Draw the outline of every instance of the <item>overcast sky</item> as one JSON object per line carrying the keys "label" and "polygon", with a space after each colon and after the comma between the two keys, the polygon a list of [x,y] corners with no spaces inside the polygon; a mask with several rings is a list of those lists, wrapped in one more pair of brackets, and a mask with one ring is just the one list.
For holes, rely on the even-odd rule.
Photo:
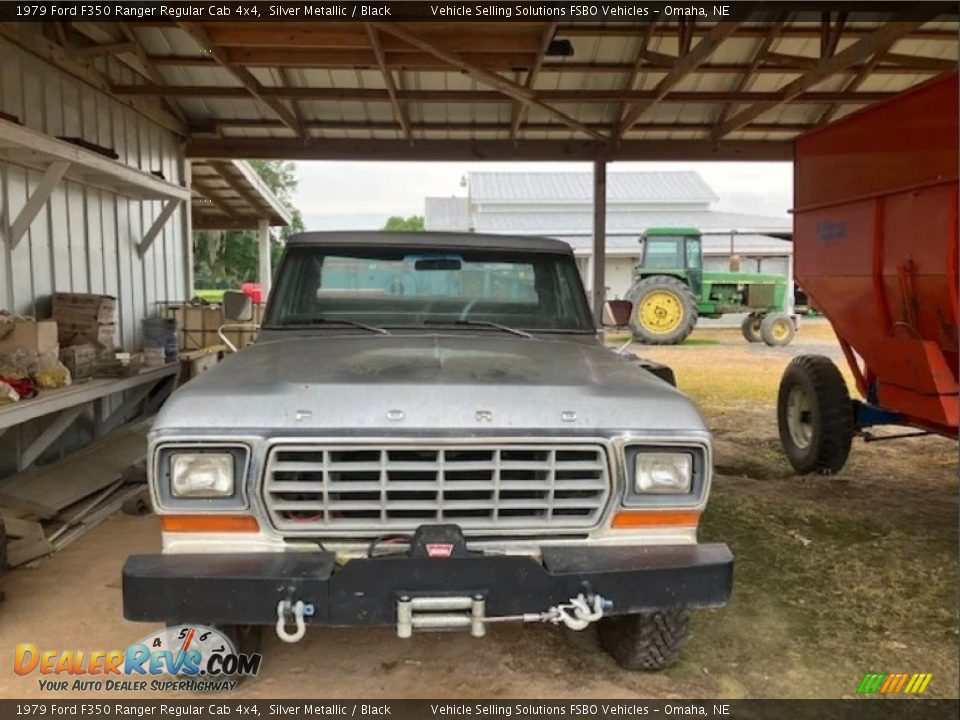
{"label": "overcast sky", "polygon": [[[589,163],[349,162],[298,162],[299,187],[296,199],[308,230],[365,229],[380,229],[390,215],[409,216],[423,214],[425,196],[465,196],[467,191],[461,185],[461,178],[471,171],[591,171]],[[792,203],[792,164],[747,162],[653,163],[628,162],[611,164],[607,172],[655,170],[693,170],[698,172],[721,198],[713,209],[785,218]]]}

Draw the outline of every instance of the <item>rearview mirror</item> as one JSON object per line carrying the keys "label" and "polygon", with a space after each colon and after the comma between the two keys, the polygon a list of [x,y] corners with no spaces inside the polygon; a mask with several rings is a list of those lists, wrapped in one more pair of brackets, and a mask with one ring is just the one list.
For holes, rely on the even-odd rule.
{"label": "rearview mirror", "polygon": [[628,326],[633,308],[632,303],[627,300],[611,300],[605,302],[603,314],[603,326],[608,327],[620,328]]}
{"label": "rearview mirror", "polygon": [[253,320],[253,302],[251,297],[244,292],[228,291],[223,294],[223,312],[225,320],[238,323],[249,322]]}

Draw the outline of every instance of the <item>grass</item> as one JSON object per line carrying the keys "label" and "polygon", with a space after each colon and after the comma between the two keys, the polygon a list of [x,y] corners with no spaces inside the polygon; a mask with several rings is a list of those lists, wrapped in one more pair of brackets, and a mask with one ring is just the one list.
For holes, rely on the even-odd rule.
{"label": "grass", "polygon": [[223,296],[226,291],[217,289],[200,289],[195,290],[194,295],[203,299],[211,303],[221,303],[223,299]]}

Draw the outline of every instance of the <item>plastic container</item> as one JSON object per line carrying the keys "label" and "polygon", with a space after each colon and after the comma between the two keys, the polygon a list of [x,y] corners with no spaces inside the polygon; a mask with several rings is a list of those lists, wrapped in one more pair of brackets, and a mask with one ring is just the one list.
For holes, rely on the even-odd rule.
{"label": "plastic container", "polygon": [[165,360],[170,361],[176,359],[178,351],[176,320],[169,318],[150,318],[143,320],[144,338],[144,346],[147,351],[161,348]]}

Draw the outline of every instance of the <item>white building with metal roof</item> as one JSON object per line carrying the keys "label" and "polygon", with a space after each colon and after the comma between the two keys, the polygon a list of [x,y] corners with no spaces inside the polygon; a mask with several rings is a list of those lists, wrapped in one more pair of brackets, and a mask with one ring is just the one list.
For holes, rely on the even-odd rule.
{"label": "white building with metal roof", "polygon": [[[606,279],[610,297],[622,297],[632,282],[632,270],[640,262],[641,235],[649,227],[695,227],[708,232],[703,242],[705,268],[716,270],[729,269],[732,255],[739,257],[741,271],[791,274],[792,243],[787,239],[792,233],[791,219],[721,211],[711,208],[721,199],[696,171],[610,172],[607,185]],[[592,177],[590,173],[567,172],[478,172],[467,174],[467,197],[425,198],[425,226],[427,230],[546,236],[564,240],[574,248],[585,282],[590,285],[592,256]]]}

